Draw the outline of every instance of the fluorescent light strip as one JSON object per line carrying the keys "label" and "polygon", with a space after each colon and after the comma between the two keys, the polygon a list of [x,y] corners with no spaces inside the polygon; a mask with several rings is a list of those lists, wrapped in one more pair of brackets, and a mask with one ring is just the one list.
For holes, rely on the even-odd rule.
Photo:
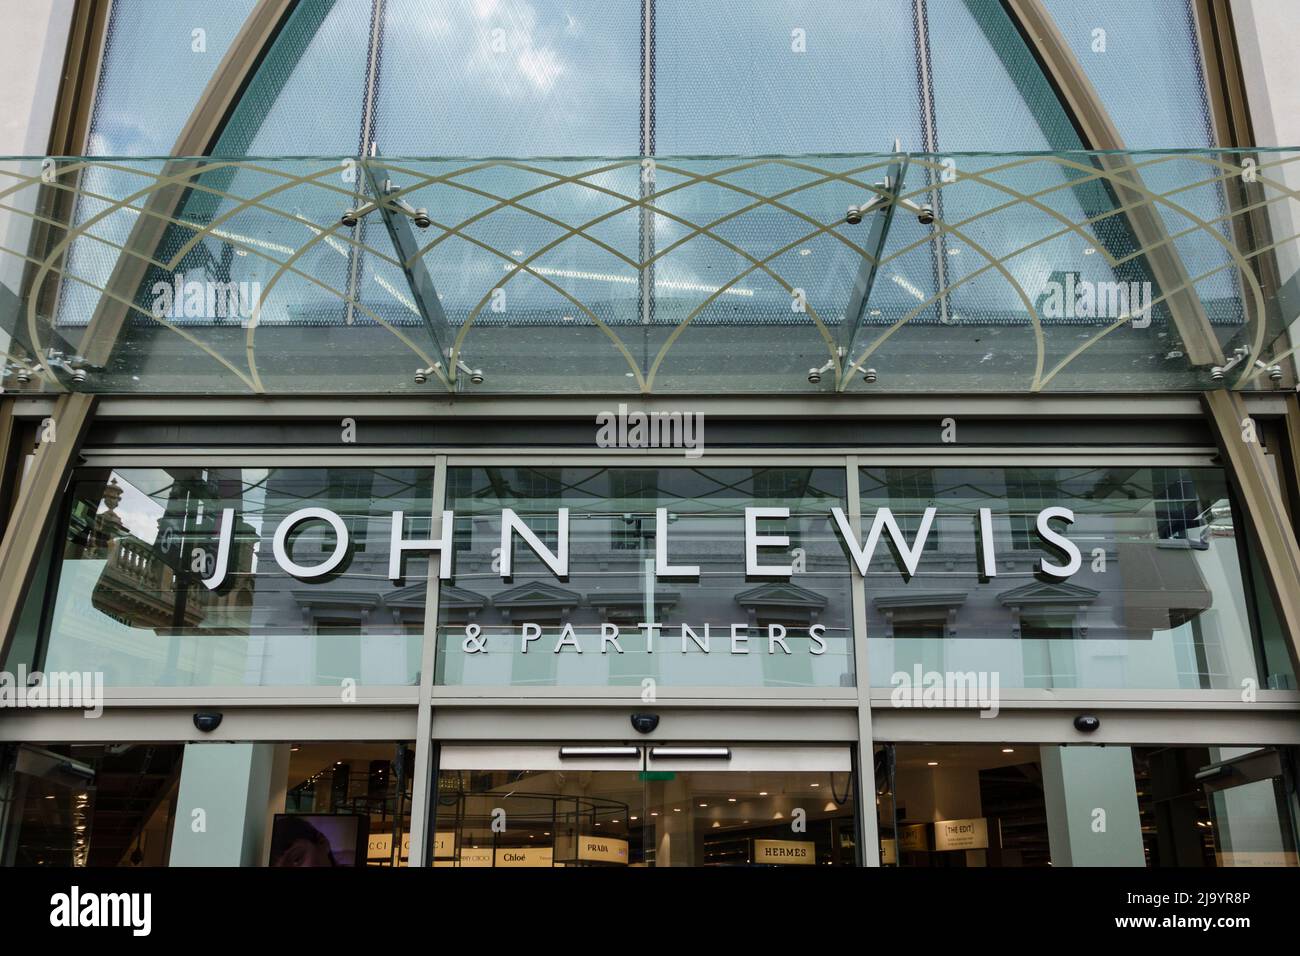
{"label": "fluorescent light strip", "polygon": [[593,758],[616,757],[639,757],[641,748],[633,747],[561,747],[558,754],[562,758]]}
{"label": "fluorescent light strip", "polygon": [[666,759],[677,758],[714,758],[731,759],[731,749],[724,747],[656,747],[649,750],[652,758]]}
{"label": "fluorescent light strip", "polygon": [[[538,274],[553,277],[569,278],[632,285],[637,283],[637,277],[531,265],[527,269]],[[672,290],[714,293],[720,290],[725,294],[746,297],[753,297],[755,293],[753,289],[742,287],[730,287],[725,289],[721,287],[695,283],[656,279],[654,287]],[[509,272],[516,268],[516,264],[503,262],[503,271]]]}

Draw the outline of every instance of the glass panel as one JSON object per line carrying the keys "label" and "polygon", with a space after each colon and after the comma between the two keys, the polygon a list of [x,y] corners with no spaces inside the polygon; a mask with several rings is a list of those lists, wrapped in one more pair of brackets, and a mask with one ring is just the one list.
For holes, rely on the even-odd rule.
{"label": "glass panel", "polygon": [[1213,145],[1214,138],[1193,6],[1190,0],[1149,0],[1140,4],[1117,4],[1099,0],[1045,0],[1045,5],[1117,127],[1125,147],[1132,149],[1195,148]]}
{"label": "glass panel", "polygon": [[[167,468],[79,470],[65,504],[62,553],[54,568],[56,591],[42,664],[47,671],[103,671],[106,686],[315,685],[370,684],[407,685],[418,683],[428,565],[426,552],[410,552],[405,559],[405,582],[393,583],[387,576],[392,511],[404,511],[406,538],[429,537],[433,471],[413,468]],[[339,561],[324,577],[289,569],[273,552],[272,540],[283,521],[302,507],[328,508],[345,532],[346,542],[323,519],[306,522],[286,538],[286,558],[308,570]],[[225,579],[214,589],[202,583],[218,574],[225,509],[233,514]]]}
{"label": "glass panel", "polygon": [[[437,683],[449,685],[625,686],[635,695],[652,683],[661,689],[682,686],[853,687],[848,568],[833,532],[830,508],[843,505],[844,479],[841,469],[718,468],[474,467],[448,469],[447,508],[455,511],[455,578],[440,589]],[[503,581],[500,560],[502,510],[512,508],[552,553],[558,546],[558,508],[569,508],[569,575],[563,581],[515,534],[513,577]],[[791,563],[797,570],[789,581],[748,579],[745,572],[745,508],[789,507],[789,520],[759,519],[758,533],[789,536],[788,547],[762,548],[763,563]],[[699,575],[655,574],[656,508],[668,510],[669,564],[699,567]]]}
{"label": "glass panel", "polygon": [[497,2],[462,0],[386,0],[376,137],[383,154],[406,156],[494,156],[519,154],[522,144],[528,156],[567,155],[632,155],[639,152],[640,42],[640,0],[606,0],[600,4]]}
{"label": "glass panel", "polygon": [[940,867],[1146,866],[1151,867],[1296,866],[1295,795],[1287,790],[1285,763],[1295,760],[1293,748],[1108,747],[1008,744],[886,744],[877,748],[877,782],[882,864],[887,866]]}
{"label": "glass panel", "polygon": [[887,150],[896,138],[908,149],[923,149],[912,0],[886,0],[852,8],[798,0],[727,0],[711,4],[707,13],[690,0],[655,0],[655,145],[659,155],[747,155],[852,152],[864,149]]}
{"label": "glass panel", "polygon": [[[5,390],[40,391],[56,386],[109,394],[358,392],[435,394],[720,393],[1159,391],[1278,388],[1288,381],[1290,344],[1281,331],[1291,295],[1257,283],[1254,261],[1275,248],[1236,228],[1244,201],[1258,208],[1293,202],[1276,178],[1295,155],[1261,152],[1245,182],[1239,153],[1207,152],[1153,154],[935,154],[657,159],[653,170],[634,159],[496,160],[298,159],[80,162],[0,161],[15,201],[2,214],[16,228],[31,220],[21,205],[41,199],[38,215],[67,218],[40,190],[43,174],[76,191],[80,226],[55,246],[0,323],[13,338]],[[190,185],[180,217],[161,235],[138,224],[171,214],[167,176]],[[644,244],[642,193],[654,185],[654,243]],[[381,209],[366,205],[383,188],[395,190]],[[124,246],[140,270],[118,270]],[[112,182],[92,183],[101,168],[113,173]]]}
{"label": "glass panel", "polygon": [[[89,155],[121,157],[167,155],[237,33],[255,5],[255,0],[224,0],[220,3],[156,3],[149,0],[116,0],[111,6],[91,117],[87,149]],[[154,64],[155,69],[141,69],[142,64]],[[167,81],[158,82],[163,69]]]}
{"label": "glass panel", "polygon": [[508,770],[466,769],[440,770],[433,823],[434,867],[668,866],[855,865],[854,798],[851,772],[764,770],[591,771],[576,766],[558,770]]}
{"label": "glass panel", "polygon": [[[1214,689],[1239,691],[1249,681],[1265,687],[1290,687],[1290,665],[1281,654],[1265,658],[1259,649],[1225,475],[1215,468],[1052,467],[1048,468],[923,468],[924,483],[885,467],[861,471],[864,536],[881,508],[896,514],[908,549],[917,538],[910,530],[929,507],[936,510],[926,547],[918,556],[915,576],[906,580],[888,547],[877,547],[866,581],[872,686],[892,686],[902,698],[918,700],[932,674],[951,687],[945,675],[967,675],[996,699],[996,688]],[[1040,559],[1063,568],[1069,561],[1041,532],[1042,516],[1050,508],[1070,509],[1074,523],[1047,518],[1048,530],[1063,535],[1079,553],[1079,569],[1064,577],[1038,572]],[[979,533],[979,509],[989,509],[992,537],[984,543]],[[982,557],[987,545],[995,574],[986,577]]]}
{"label": "glass panel", "polygon": [[937,146],[931,148],[952,151],[1068,150],[1082,147],[1072,123],[1034,56],[1000,3],[983,0],[923,0],[929,47],[932,107],[937,128]]}
{"label": "glass panel", "polygon": [[275,815],[269,842],[268,866],[276,867],[337,866],[406,866],[409,854],[410,815],[414,753],[409,743],[308,742],[275,746],[288,751],[287,771],[272,789],[271,810]]}
{"label": "glass panel", "polygon": [[182,769],[183,744],[118,743],[110,744],[11,744],[0,748],[0,866],[134,867],[167,865],[175,813],[175,796]]}

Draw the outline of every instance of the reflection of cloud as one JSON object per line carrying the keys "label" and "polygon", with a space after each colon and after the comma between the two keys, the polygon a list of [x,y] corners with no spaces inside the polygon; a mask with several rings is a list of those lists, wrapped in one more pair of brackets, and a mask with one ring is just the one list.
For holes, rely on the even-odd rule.
{"label": "reflection of cloud", "polygon": [[563,65],[559,62],[558,55],[551,48],[535,49],[530,47],[521,52],[516,61],[521,73],[540,90],[547,91],[554,85],[555,81],[564,71]]}
{"label": "reflection of cloud", "polygon": [[[537,10],[529,3],[513,3],[504,8],[497,0],[474,0],[472,7],[474,16],[480,21],[479,42],[465,65],[470,73],[489,74],[502,96],[513,97],[531,89],[544,94],[553,88],[559,76],[568,71],[562,57],[557,49],[537,39]],[[576,21],[569,18],[565,24],[570,31],[577,27]]]}

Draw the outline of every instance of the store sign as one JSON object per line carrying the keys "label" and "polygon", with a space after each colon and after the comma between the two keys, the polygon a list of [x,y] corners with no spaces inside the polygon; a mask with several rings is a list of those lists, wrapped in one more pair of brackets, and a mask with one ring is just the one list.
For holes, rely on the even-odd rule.
{"label": "store sign", "polygon": [[551,867],[553,863],[553,850],[549,847],[527,847],[523,848],[499,848],[496,852],[496,866],[500,868],[521,867]]}
{"label": "store sign", "polygon": [[578,850],[578,860],[583,861],[609,863],[626,865],[628,861],[628,842],[624,840],[597,836],[583,835],[579,837]]}
{"label": "store sign", "polygon": [[898,862],[898,844],[896,839],[885,838],[880,841],[880,857],[882,865],[896,865]]}
{"label": "store sign", "polygon": [[458,860],[437,861],[435,865],[445,865],[467,867],[491,867],[493,863],[493,850],[489,847],[463,847],[460,852]]}
{"label": "store sign", "polygon": [[[367,858],[369,860],[392,860],[392,833],[374,833],[369,836]],[[404,864],[409,855],[410,838],[409,833],[403,833],[401,844],[401,860]]]}
{"label": "store sign", "polygon": [[935,831],[935,848],[939,851],[981,849],[988,849],[988,830],[986,817],[960,820],[936,821],[934,825]]}
{"label": "store sign", "polygon": [[[314,580],[339,571],[350,552],[349,529],[339,513],[323,507],[303,507],[282,519],[273,533],[272,548],[275,561],[286,573],[303,580]],[[882,537],[888,536],[900,570],[908,579],[915,576],[937,512],[935,507],[926,508],[912,541],[908,541],[890,508],[880,508],[872,516],[865,543],[860,542],[842,508],[832,507],[829,512],[859,574],[865,577]],[[512,509],[501,510],[499,575],[504,579],[512,578],[515,537],[523,541],[557,579],[569,577],[569,508],[560,508],[556,514],[557,548],[552,552]],[[772,563],[771,551],[789,549],[789,535],[758,532],[758,521],[787,521],[791,515],[788,507],[748,507],[744,509],[744,559],[746,576],[789,579],[795,574],[793,563]],[[411,540],[405,537],[404,512],[392,510],[388,578],[401,583],[403,555],[413,552],[439,553],[439,579],[452,578],[454,511],[442,511],[441,538]],[[1078,547],[1049,524],[1054,521],[1074,523],[1074,512],[1064,507],[1048,507],[1038,513],[1035,526],[1040,540],[1067,558],[1063,565],[1040,557],[1037,572],[1062,581],[1077,572],[1083,563]],[[292,560],[287,542],[294,531],[311,522],[327,524],[336,539],[332,553],[318,564],[306,565]],[[668,508],[656,508],[654,577],[699,580],[700,568],[696,565],[676,565],[671,562],[667,537]],[[213,570],[204,580],[205,587],[215,590],[226,581],[236,509],[223,509],[216,556],[203,562]],[[997,576],[991,508],[978,508],[980,532],[976,558],[985,578]]]}
{"label": "store sign", "polygon": [[454,856],[456,844],[456,835],[454,831],[443,831],[435,833],[433,841],[433,856],[436,858],[446,858]]}
{"label": "store sign", "polygon": [[[432,864],[436,867],[463,867],[474,868],[485,867],[516,868],[553,867],[553,850],[549,847],[499,848],[494,851],[491,847],[462,847],[458,857],[454,858],[435,859]],[[454,840],[453,834],[443,834],[450,839]]]}
{"label": "store sign", "polygon": [[930,849],[928,837],[928,827],[924,824],[916,824],[900,828],[898,848],[905,852],[926,852]]}
{"label": "store sign", "polygon": [[753,860],[758,864],[801,865],[816,865],[815,843],[810,841],[765,840],[755,840]]}

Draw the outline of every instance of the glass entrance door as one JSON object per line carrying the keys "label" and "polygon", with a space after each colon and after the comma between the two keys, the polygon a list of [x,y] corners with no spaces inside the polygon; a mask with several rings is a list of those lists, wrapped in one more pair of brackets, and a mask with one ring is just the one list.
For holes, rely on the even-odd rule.
{"label": "glass entrance door", "polygon": [[604,746],[564,745],[517,747],[442,747],[433,818],[433,862],[435,866],[780,866],[855,865],[854,777],[848,747]]}

